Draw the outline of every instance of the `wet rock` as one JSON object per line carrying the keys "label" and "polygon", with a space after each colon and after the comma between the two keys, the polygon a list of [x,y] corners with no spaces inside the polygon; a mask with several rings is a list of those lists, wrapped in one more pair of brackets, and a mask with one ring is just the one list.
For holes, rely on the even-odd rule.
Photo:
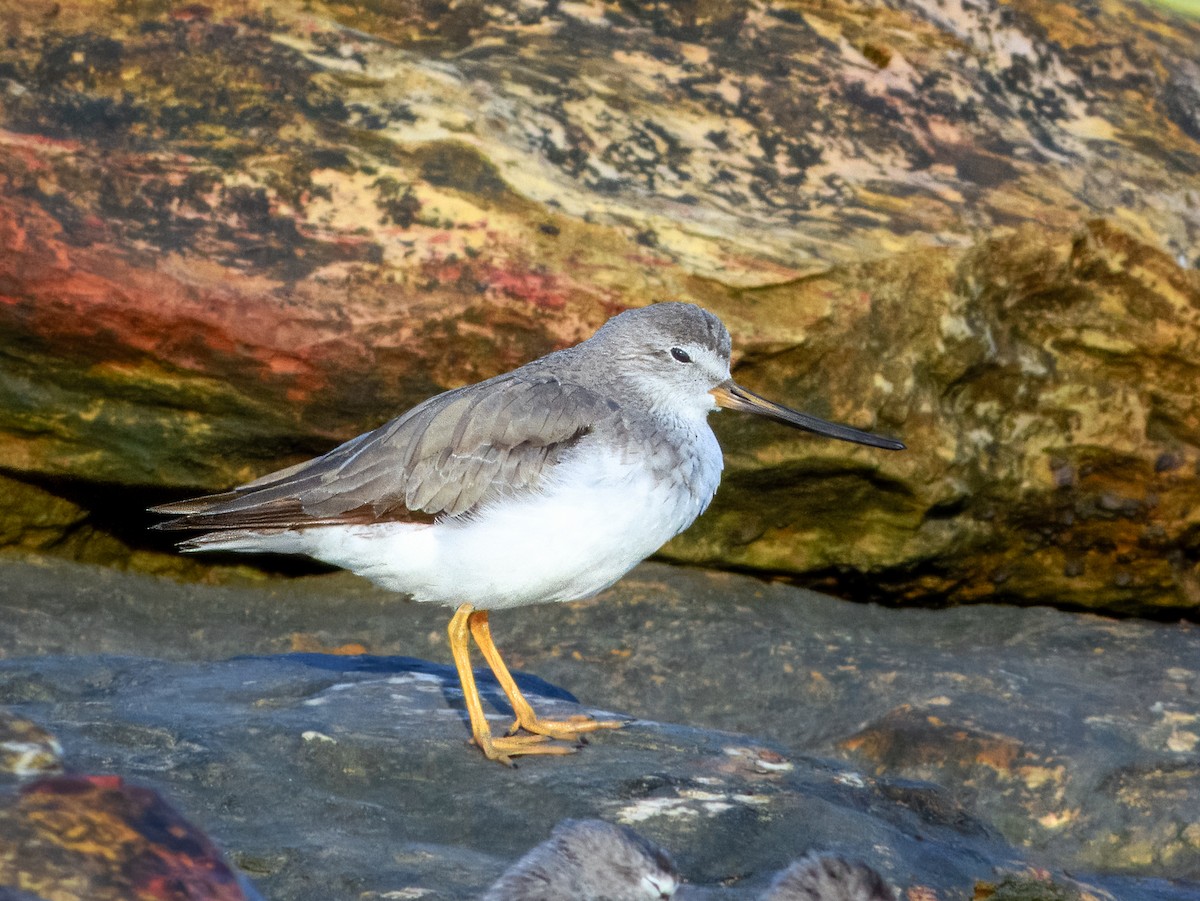
{"label": "wet rock", "polygon": [[[473,898],[566,818],[595,818],[629,826],[669,851],[697,897],[757,897],[779,871],[809,852],[862,859],[910,897],[949,898],[1047,870],[1058,884],[1132,900],[1192,898],[1200,881],[1200,844],[1194,842],[1197,635],[1189,626],[1114,621],[1090,615],[983,605],[940,611],[888,609],[846,602],[750,579],[648,564],[594,602],[507,611],[492,621],[498,645],[522,677],[540,712],[566,716],[580,709],[559,686],[640,720],[563,758],[523,761],[515,772],[485,761],[470,745],[454,671],[445,662],[445,610],[401,603],[345,575],[242,585],[202,586],[51,561],[4,564],[0,630],[0,703],[53,733],[78,771],[114,771],[160,790],[196,818],[269,897],[372,897],[420,889],[437,898]],[[482,687],[496,729],[507,724],[504,698],[489,678]]]}
{"label": "wet rock", "polygon": [[13,715],[8,711],[0,709],[0,773],[23,778],[60,772],[62,768],[62,748],[54,736],[33,722]]}
{"label": "wet rock", "polygon": [[[673,852],[682,873],[696,886],[756,886],[809,846],[835,843],[860,856],[870,851],[891,882],[924,886],[939,898],[1022,866],[1019,855],[963,811],[946,818],[937,805],[915,806],[888,798],[887,783],[826,761],[768,753],[770,768],[756,765],[765,750],[743,736],[644,722],[594,741],[579,754],[507,770],[468,747],[453,669],[403,658],[343,658],[303,656],[246,658],[218,663],[172,663],[132,657],[55,657],[0,662],[0,680],[37,676],[75,700],[50,706],[4,698],[28,715],[51,722],[77,768],[116,764],[132,778],[159,786],[205,822],[267,896],[303,899],[341,897],[349,885],[355,894],[426,890],[447,898],[473,898],[504,870],[504,861],[521,855],[565,816],[581,815],[629,825]],[[534,702],[557,717],[582,710],[553,690]],[[522,690],[538,694],[539,684],[527,681]],[[488,701],[497,704],[498,687],[492,685]]]}
{"label": "wet rock", "polygon": [[661,718],[687,709],[689,722],[763,735],[794,749],[841,756],[873,773],[931,781],[945,787],[962,808],[979,812],[1016,843],[1083,866],[1193,878],[1200,868],[1200,848],[1190,824],[1200,788],[1195,759],[1200,711],[1193,698],[1197,681],[1198,630],[1188,625],[1115,620],[1037,608],[1008,608],[986,605],[945,610],[903,611],[838,602],[786,587],[645,566],[618,588],[619,603],[602,600],[545,611],[532,609],[494,619],[493,633],[514,662],[589,697],[601,696],[621,709]]}
{"label": "wet rock", "polygon": [[0,794],[0,897],[33,898],[90,901],[124,901],[131,898],[204,899],[215,901],[261,901],[261,897],[231,870],[211,842],[151,789],[130,785],[117,776],[52,776],[35,781],[17,790]]}
{"label": "wet rock", "polygon": [[[989,875],[1006,860],[1003,850],[978,824],[965,829],[965,839],[974,850],[989,848],[990,866],[951,857],[935,836],[958,836],[962,829],[899,808],[878,820],[869,810],[885,802],[874,783],[815,760],[760,772],[743,737],[644,723],[594,742],[576,757],[511,771],[488,762],[467,746],[450,667],[414,666],[401,658],[250,658],[222,663],[177,663],[111,657],[4,661],[3,680],[36,672],[51,685],[77,694],[77,702],[49,708],[20,704],[21,710],[52,719],[78,766],[89,767],[98,760],[118,761],[131,776],[163,786],[188,809],[200,815],[267,896],[311,898],[341,897],[349,879],[355,895],[427,889],[447,898],[474,897],[564,816],[579,813],[632,824],[655,840],[677,850],[681,869],[700,885],[768,873],[799,846],[821,835],[863,836],[894,849],[905,880],[918,877],[947,888]],[[536,703],[559,714],[580,708],[541,697]],[[84,710],[102,716],[101,727],[83,722]],[[76,691],[77,684],[104,686]]]}
{"label": "wet rock", "polygon": [[[865,16],[857,4],[522,4],[362,4],[330,8],[326,21],[294,2],[191,15],[159,6],[53,9],[36,2],[10,11],[0,61],[0,242],[0,464],[15,488],[0,506],[0,543],[152,569],[171,565],[140,533],[139,509],[169,492],[218,489],[327,449],[441,389],[491,375],[583,337],[618,308],[668,297],[693,298],[727,319],[740,354],[738,379],[821,414],[904,436],[912,450],[902,456],[830,446],[756,424],[722,422],[729,474],[713,512],[666,551],[674,559],[797,575],[816,586],[904,601],[1019,601],[1123,611],[1195,611],[1200,593],[1194,522],[1200,454],[1197,351],[1200,148],[1194,126],[1200,23],[1133,3],[1082,7],[1068,2],[943,4],[906,0]],[[106,503],[113,485],[131,489],[126,506]]]}

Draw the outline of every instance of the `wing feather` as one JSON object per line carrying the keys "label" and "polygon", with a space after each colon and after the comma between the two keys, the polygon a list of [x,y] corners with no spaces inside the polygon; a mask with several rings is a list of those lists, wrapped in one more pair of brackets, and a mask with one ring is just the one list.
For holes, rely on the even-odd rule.
{"label": "wing feather", "polygon": [[230,492],[154,507],[155,512],[179,515],[159,527],[171,529],[289,528],[379,520],[423,521],[468,513],[491,500],[538,489],[565,454],[603,420],[618,414],[616,405],[587,389],[547,376],[517,372],[436,396],[376,430],[353,438],[322,456],[256,479]]}

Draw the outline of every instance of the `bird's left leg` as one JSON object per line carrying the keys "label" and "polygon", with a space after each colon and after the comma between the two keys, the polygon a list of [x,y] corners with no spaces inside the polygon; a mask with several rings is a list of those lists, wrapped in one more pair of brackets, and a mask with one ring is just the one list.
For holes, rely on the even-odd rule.
{"label": "bird's left leg", "polygon": [[609,728],[620,728],[626,725],[625,721],[597,720],[585,715],[574,716],[564,720],[545,720],[538,717],[517,686],[492,639],[486,610],[473,610],[466,619],[471,634],[513,708],[516,720],[509,731],[510,736],[520,728],[534,734],[561,740],[576,740],[582,733]]}

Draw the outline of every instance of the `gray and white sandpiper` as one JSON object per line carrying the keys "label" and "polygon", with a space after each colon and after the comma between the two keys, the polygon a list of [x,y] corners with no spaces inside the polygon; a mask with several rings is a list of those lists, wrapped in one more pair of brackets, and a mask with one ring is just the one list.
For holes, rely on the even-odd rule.
{"label": "gray and white sandpiper", "polygon": [[[571,753],[583,733],[624,724],[588,718],[541,720],[519,691],[490,636],[489,610],[582,599],[602,591],[692,523],[707,507],[718,486],[724,460],[707,415],[720,407],[751,413],[827,437],[893,450],[903,449],[901,442],[819,419],[770,402],[737,385],[730,377],[731,336],[716,316],[690,303],[661,303],[615,315],[589,339],[494,378],[437,395],[386,424],[307,462],[270,474],[228,492],[155,507],[153,511],[177,516],[158,527],[205,531],[178,546],[185,551],[234,551],[302,554],[348,570],[415,600],[455,606],[448,635],[475,742],[488,758],[508,764],[517,755]],[[470,664],[469,640],[473,638],[511,703],[516,719],[508,734],[494,737],[486,721]]]}
{"label": "gray and white sandpiper", "polygon": [[659,901],[673,898],[680,881],[675,865],[667,852],[630,829],[598,820],[565,820],[555,827],[550,838],[527,853],[491,886],[479,901]]}
{"label": "gray and white sandpiper", "polygon": [[777,876],[759,901],[897,901],[892,889],[875,869],[861,862],[853,861],[834,855],[808,855],[796,862]]}

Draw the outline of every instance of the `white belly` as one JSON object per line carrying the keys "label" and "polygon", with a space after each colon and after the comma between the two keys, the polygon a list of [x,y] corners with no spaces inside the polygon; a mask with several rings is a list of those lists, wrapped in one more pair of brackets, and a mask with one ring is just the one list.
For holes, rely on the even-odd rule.
{"label": "white belly", "polygon": [[491,505],[471,517],[424,525],[395,523],[315,529],[289,535],[306,546],[293,548],[323,561],[354,571],[383,587],[411,595],[417,601],[454,605],[469,603],[482,610],[585,598],[607,587],[689,525],[707,506],[719,482],[722,455],[708,428],[702,430],[706,463],[692,473],[690,488],[679,481],[659,482],[639,461],[623,462],[591,455],[561,466],[558,476],[542,493]]}

